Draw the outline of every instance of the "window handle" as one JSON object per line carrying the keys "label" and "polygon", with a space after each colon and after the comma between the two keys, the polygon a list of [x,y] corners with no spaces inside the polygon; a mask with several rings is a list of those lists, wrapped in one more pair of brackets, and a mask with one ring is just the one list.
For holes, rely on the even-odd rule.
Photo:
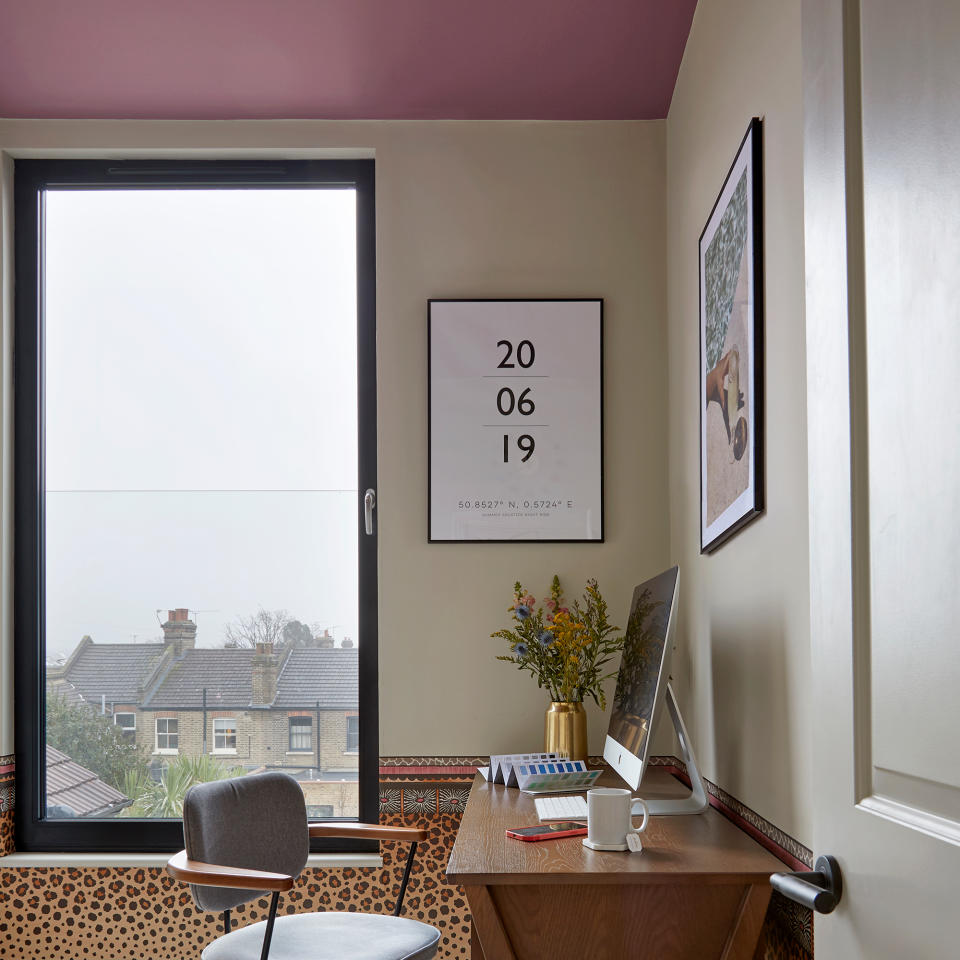
{"label": "window handle", "polygon": [[374,488],[369,488],[365,491],[364,500],[365,531],[368,536],[373,535],[374,531],[373,518],[373,512],[376,505],[376,494]]}

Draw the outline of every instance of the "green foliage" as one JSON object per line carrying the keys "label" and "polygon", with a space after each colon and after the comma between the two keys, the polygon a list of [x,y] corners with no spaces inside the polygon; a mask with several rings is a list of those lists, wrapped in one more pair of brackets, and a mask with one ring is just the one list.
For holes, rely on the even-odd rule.
{"label": "green foliage", "polygon": [[309,643],[312,638],[312,631],[309,626],[297,620],[289,620],[283,627],[281,633],[283,644],[287,644],[299,642],[304,643]]}
{"label": "green foliage", "polygon": [[705,291],[706,325],[706,371],[712,369],[721,358],[738,283],[742,256],[747,234],[747,178],[745,169],[723,214],[719,225],[705,254]]}
{"label": "green foliage", "polygon": [[73,703],[55,693],[47,698],[46,717],[46,742],[95,774],[99,779],[122,792],[125,778],[128,774],[147,773],[148,761],[142,750],[133,742],[126,739],[110,715],[101,715],[85,703]]}
{"label": "green foliage", "polygon": [[559,577],[554,574],[549,595],[541,607],[535,607],[536,599],[515,582],[514,605],[507,609],[513,613],[515,627],[494,632],[491,636],[507,640],[511,653],[496,658],[514,664],[536,677],[539,687],[547,689],[553,702],[582,702],[588,695],[603,709],[607,705],[601,684],[614,673],[604,673],[603,668],[622,647],[623,639],[616,635],[620,628],[610,624],[606,604],[595,579],[588,580],[583,597],[570,607],[565,606]]}
{"label": "green foliage", "polygon": [[133,804],[121,812],[120,816],[138,818],[178,818],[182,816],[183,799],[188,789],[196,783],[215,781],[244,775],[246,771],[241,767],[230,768],[215,758],[205,755],[179,755],[163,768],[160,782],[153,781],[147,772],[142,773],[131,771],[124,783],[124,794],[134,800]]}
{"label": "green foliage", "polygon": [[628,621],[626,635],[628,639],[619,671],[615,702],[624,713],[642,717],[651,717],[659,678],[658,665],[662,662],[666,631],[666,625],[661,621],[667,610],[662,602],[652,600],[650,590],[645,590],[637,599]]}

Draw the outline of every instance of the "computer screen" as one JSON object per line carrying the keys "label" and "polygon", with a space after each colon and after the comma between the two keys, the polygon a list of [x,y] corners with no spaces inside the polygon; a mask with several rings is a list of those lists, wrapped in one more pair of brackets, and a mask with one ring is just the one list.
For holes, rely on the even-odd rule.
{"label": "computer screen", "polygon": [[608,731],[605,743],[604,758],[635,791],[639,785],[646,765],[654,720],[665,711],[665,698],[675,631],[675,612],[679,567],[675,566],[636,587],[633,595]]}

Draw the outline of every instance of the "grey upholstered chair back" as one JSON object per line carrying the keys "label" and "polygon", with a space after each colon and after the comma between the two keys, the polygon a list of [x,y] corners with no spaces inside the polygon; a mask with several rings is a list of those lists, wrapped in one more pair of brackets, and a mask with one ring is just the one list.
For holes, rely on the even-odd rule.
{"label": "grey upholstered chair back", "polygon": [[[283,773],[272,772],[194,785],[186,792],[183,807],[183,824],[185,847],[189,859],[208,863],[287,874],[297,876],[306,864],[309,848],[308,826],[304,796],[301,788],[294,779]],[[223,911],[263,896],[263,892],[190,885],[194,901],[201,910]]]}

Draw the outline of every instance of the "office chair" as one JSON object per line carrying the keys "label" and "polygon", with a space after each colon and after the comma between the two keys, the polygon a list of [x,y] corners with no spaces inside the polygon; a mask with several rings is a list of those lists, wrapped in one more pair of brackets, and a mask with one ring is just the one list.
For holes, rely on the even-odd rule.
{"label": "office chair", "polygon": [[[354,823],[338,824],[308,824],[303,792],[296,781],[284,773],[273,772],[194,785],[187,791],[183,806],[184,849],[168,860],[167,871],[174,877],[189,884],[198,909],[224,913],[224,934],[202,950],[202,960],[307,960],[428,960],[436,955],[440,934],[433,926],[399,916],[417,844],[427,838],[427,830]],[[280,893],[291,889],[306,863],[311,835],[409,841],[411,844],[393,916],[340,912],[308,913],[277,917]],[[268,920],[231,931],[230,909],[258,898],[272,891]]]}

